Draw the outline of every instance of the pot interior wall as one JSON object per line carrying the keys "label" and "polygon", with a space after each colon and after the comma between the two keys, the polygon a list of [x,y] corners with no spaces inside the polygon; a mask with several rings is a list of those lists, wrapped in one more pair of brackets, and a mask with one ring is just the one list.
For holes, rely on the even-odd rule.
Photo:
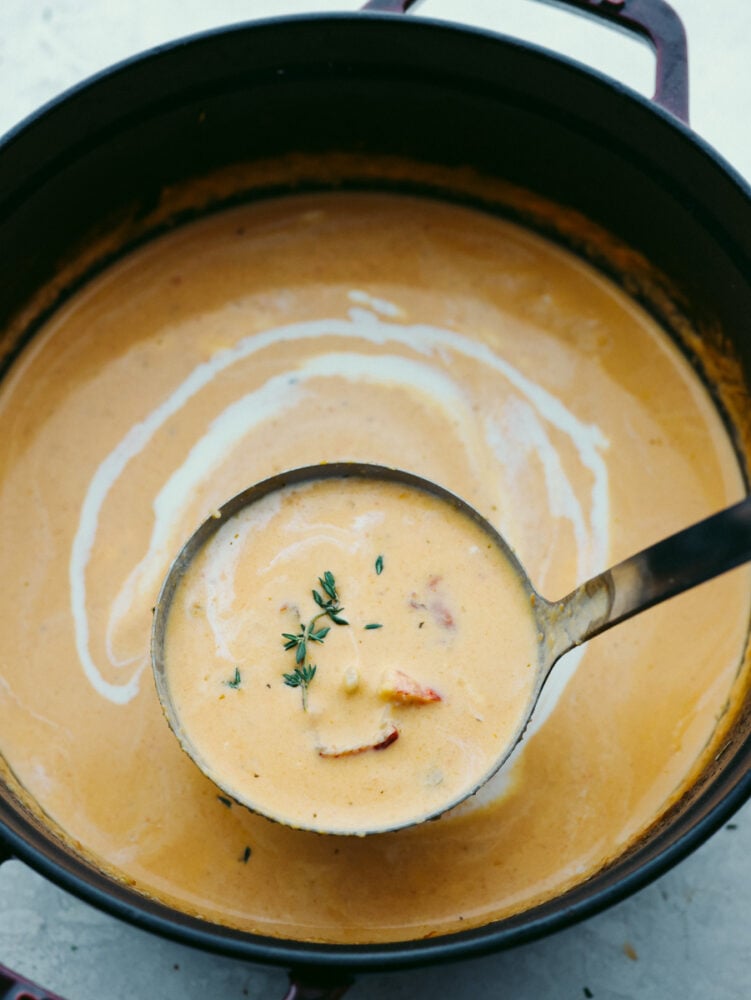
{"label": "pot interior wall", "polygon": [[434,163],[474,167],[577,210],[643,254],[679,288],[686,289],[695,315],[705,315],[729,331],[741,330],[748,308],[749,236],[742,222],[748,196],[724,169],[673,121],[632,96],[536,51],[481,34],[420,22],[330,16],[266,23],[184,44],[123,67],[72,94],[6,143],[0,168],[3,242],[14,249],[14,269],[5,269],[0,290],[0,318],[6,320],[104,220],[147,213],[160,200],[165,186],[234,163],[293,152],[354,151],[365,155],[389,153]]}
{"label": "pot interior wall", "polygon": [[[120,68],[50,108],[8,140],[0,156],[0,244],[11,264],[0,273],[0,322],[10,330],[4,341],[6,364],[61,294],[120,249],[205,208],[296,186],[408,186],[409,182],[377,167],[383,156],[439,166],[432,179],[412,182],[413,187],[483,204],[477,188],[450,185],[451,172],[470,167],[564,208],[564,213],[545,211],[534,198],[491,205],[570,245],[632,291],[685,344],[687,326],[717,341],[729,340],[744,372],[751,373],[751,223],[749,196],[718,161],[672,120],[639,100],[565,63],[490,36],[424,22],[349,16],[274,21],[189,42]],[[554,928],[623,896],[687,852],[748,794],[749,715],[746,711],[716,767],[642,845],[593,880],[540,910],[446,941],[436,940],[385,948],[328,949],[255,939],[226,929],[211,929],[113,885],[52,839],[30,814],[24,814],[10,787],[0,801],[0,818],[10,829],[12,846],[52,877],[104,907],[159,932],[231,953],[276,961],[337,962],[364,967],[403,965],[509,945]],[[349,155],[356,168],[306,171],[275,181],[272,173],[255,189],[204,186],[200,204],[165,198],[165,190],[233,164],[328,151]],[[581,215],[614,237],[611,242],[574,223]],[[96,242],[114,226],[118,240]]]}

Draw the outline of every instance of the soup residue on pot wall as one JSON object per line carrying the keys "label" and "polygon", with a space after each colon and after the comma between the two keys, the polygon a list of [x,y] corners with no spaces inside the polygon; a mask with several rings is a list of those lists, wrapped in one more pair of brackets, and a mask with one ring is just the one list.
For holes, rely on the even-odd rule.
{"label": "soup residue on pot wall", "polygon": [[427,826],[366,838],[323,837],[281,827],[228,802],[182,752],[161,715],[149,668],[150,611],[172,557],[206,514],[250,484],[294,466],[346,459],[407,468],[460,494],[502,531],[542,594],[555,599],[608,565],[741,497],[742,476],[725,430],[702,384],[673,343],[631,300],[575,258],[518,227],[476,211],[426,199],[364,193],[297,196],[257,203],[205,218],[143,247],[98,276],[57,311],[18,360],[0,390],[0,527],[4,565],[0,663],[0,748],[10,767],[44,812],[113,874],[189,913],[261,934],[329,941],[389,941],[466,928],[527,908],[582,880],[632,844],[685,786],[725,712],[742,659],[749,615],[749,573],[744,568],[650,611],[565,657],[544,694],[532,729],[507,768],[473,800]]}

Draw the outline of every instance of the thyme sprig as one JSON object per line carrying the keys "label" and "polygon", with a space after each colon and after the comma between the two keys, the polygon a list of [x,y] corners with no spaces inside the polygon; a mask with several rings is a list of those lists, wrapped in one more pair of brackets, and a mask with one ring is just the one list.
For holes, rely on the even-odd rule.
{"label": "thyme sprig", "polygon": [[300,687],[302,694],[302,708],[306,712],[308,704],[307,696],[308,688],[316,673],[317,666],[308,664],[296,667],[294,673],[287,673],[283,674],[284,683],[291,687]]}
{"label": "thyme sprig", "polygon": [[323,576],[319,578],[319,583],[325,594],[326,599],[315,589],[311,592],[317,605],[323,609],[321,613],[313,621],[327,614],[333,622],[339,625],[346,625],[350,623],[341,617],[342,608],[336,588],[334,576],[330,571],[326,571]]}
{"label": "thyme sprig", "polygon": [[309,644],[323,643],[331,628],[330,626],[316,627],[321,618],[327,617],[336,625],[349,625],[348,621],[341,616],[343,610],[336,588],[335,578],[330,571],[326,571],[318,581],[323,594],[314,588],[311,592],[316,605],[321,609],[298,633],[282,633],[285,650],[295,650],[296,667],[294,672],[283,674],[284,683],[289,686],[301,688],[303,710],[307,710],[308,700],[308,688],[315,675],[317,666],[308,662]]}

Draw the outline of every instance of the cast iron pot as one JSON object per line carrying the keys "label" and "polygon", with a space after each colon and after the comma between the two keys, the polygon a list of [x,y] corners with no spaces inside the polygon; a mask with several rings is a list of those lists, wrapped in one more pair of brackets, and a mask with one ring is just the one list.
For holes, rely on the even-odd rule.
{"label": "cast iron pot", "polygon": [[[722,331],[747,375],[751,370],[751,199],[742,181],[688,129],[685,42],[680,21],[662,0],[568,0],[650,38],[658,53],[658,86],[651,102],[570,62],[503,37],[440,22],[402,17],[410,1],[373,0],[361,14],[272,19],[189,39],[125,63],[64,96],[8,137],[0,150],[0,255],[13,264],[0,270],[0,327],[11,330],[2,342],[4,371],[56,301],[37,294],[79,250],[114,222],[130,219],[126,242],[144,238],[164,188],[225,166],[290,153],[352,152],[366,161],[387,154],[451,170],[468,165],[583,217],[651,265],[662,277],[656,285],[628,279],[598,239],[578,238],[544,212],[516,210],[518,217],[568,244],[629,288],[671,330],[678,312],[696,329]],[[746,703],[721,752],[694,786],[628,853],[578,887],[518,916],[450,936],[376,946],[333,946],[255,936],[198,920],[139,895],[95,869],[26,809],[9,784],[0,783],[0,832],[6,857],[19,857],[58,884],[100,908],[160,935],[232,957],[284,965],[295,971],[289,997],[340,996],[353,973],[414,966],[478,955],[538,938],[603,909],[643,886],[694,849],[743,803],[751,791],[751,703]],[[50,995],[0,969],[0,997]],[[360,177],[330,179],[330,184],[372,184]],[[64,295],[82,275],[71,274],[55,294]],[[159,225],[180,222],[177,211]]]}

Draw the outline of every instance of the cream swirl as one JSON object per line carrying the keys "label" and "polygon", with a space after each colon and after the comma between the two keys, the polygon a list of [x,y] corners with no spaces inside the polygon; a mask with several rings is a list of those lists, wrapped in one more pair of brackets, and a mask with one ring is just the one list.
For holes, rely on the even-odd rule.
{"label": "cream swirl", "polygon": [[[496,354],[487,344],[433,325],[393,322],[403,311],[396,305],[358,290],[349,294],[356,305],[345,318],[328,318],[280,326],[249,335],[196,367],[144,420],[132,427],[96,469],[85,495],[69,560],[70,596],[78,656],[87,679],[101,696],[116,704],[126,704],[138,693],[141,676],[149,661],[146,641],[121,642],[120,635],[131,616],[148,612],[170,560],[180,545],[176,532],[185,519],[189,500],[228,458],[241,440],[266,424],[313,400],[317,380],[335,379],[407,393],[451,423],[457,447],[462,447],[474,474],[486,476],[495,464],[499,471],[497,506],[503,511],[503,495],[520,464],[538,461],[543,471],[548,517],[569,522],[576,541],[579,578],[583,578],[605,565],[608,541],[608,471],[603,455],[608,443],[598,427],[581,422],[562,401]],[[231,403],[215,416],[182,463],[168,477],[153,502],[153,524],[148,547],[120,587],[110,610],[105,649],[112,669],[128,673],[123,681],[109,681],[92,653],[86,577],[108,495],[134,459],[148,449],[158,431],[216,379],[242,361],[283,342],[292,358],[326,338],[365,342],[384,351],[374,355],[351,350],[314,352]],[[452,377],[451,358],[462,358],[503,379],[508,389],[499,415],[479,415],[459,378]],[[588,472],[592,485],[588,498],[578,496],[553,437],[560,434],[574,449],[579,466]],[[578,659],[574,654],[541,707],[544,716]],[[386,352],[390,343],[410,355]],[[510,534],[509,525],[496,525]]]}

